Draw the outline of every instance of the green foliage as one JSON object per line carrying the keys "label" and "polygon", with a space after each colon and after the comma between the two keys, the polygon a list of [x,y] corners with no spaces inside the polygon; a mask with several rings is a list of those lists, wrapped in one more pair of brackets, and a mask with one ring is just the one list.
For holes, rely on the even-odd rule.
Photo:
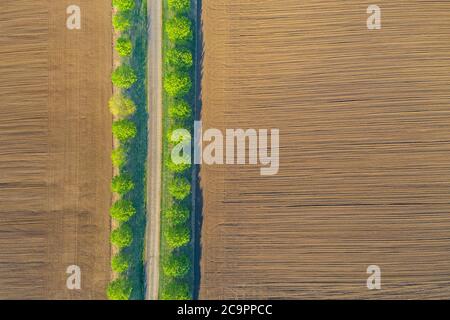
{"label": "green foliage", "polygon": [[119,10],[125,11],[133,9],[135,5],[135,0],[113,0],[112,2],[114,7],[118,9]]}
{"label": "green foliage", "polygon": [[[190,151],[191,147],[191,136],[190,132],[185,129],[181,127],[173,127],[168,130],[168,139],[170,143],[176,144],[171,152],[171,157],[167,157],[165,161],[166,166],[170,171],[175,172],[182,172],[186,170],[191,167],[191,156],[189,152],[185,152],[186,149]],[[177,163],[173,162],[175,155],[181,159],[177,159]]]}
{"label": "green foliage", "polygon": [[176,255],[172,253],[169,257],[164,260],[163,263],[162,268],[165,275],[169,277],[182,277],[186,275],[189,271],[190,269],[190,260],[188,256],[184,254],[178,255]]}
{"label": "green foliage", "polygon": [[171,249],[175,249],[183,246],[189,243],[190,239],[190,230],[187,226],[181,225],[172,225],[167,228],[164,233],[165,240],[167,244]]}
{"label": "green foliage", "polygon": [[134,70],[128,65],[125,64],[120,66],[115,69],[111,76],[112,83],[117,87],[123,89],[127,89],[131,87],[137,80],[137,77]]}
{"label": "green foliage", "polygon": [[190,117],[192,113],[191,107],[190,106],[187,102],[183,100],[179,100],[170,105],[169,104],[168,111],[169,117],[173,119],[186,119]]}
{"label": "green foliage", "polygon": [[125,149],[121,146],[112,151],[111,158],[113,166],[117,168],[120,168],[125,164],[126,160],[126,154]]}
{"label": "green foliage", "polygon": [[120,121],[115,121],[112,126],[112,131],[114,136],[121,142],[125,142],[135,137],[137,133],[137,129],[135,123],[129,120],[118,120]]}
{"label": "green foliage", "polygon": [[166,22],[165,27],[169,40],[173,42],[177,42],[182,41],[180,42],[191,40],[193,36],[192,29],[192,24],[190,20],[186,17],[174,17]]}
{"label": "green foliage", "polygon": [[180,125],[176,125],[168,129],[167,137],[169,141],[169,142],[174,143],[176,144],[184,141],[186,142],[191,140],[191,135],[189,131],[185,128]]}
{"label": "green foliage", "polygon": [[[192,22],[185,16],[180,15],[190,11],[191,0],[168,0],[168,7],[176,15],[163,23],[167,38],[171,42],[170,47],[181,45],[179,48],[166,48],[164,59],[164,69],[172,72],[165,72],[163,79],[163,88],[169,99],[167,109],[172,126],[164,133],[169,143],[178,144],[183,141],[191,140],[190,129],[182,125],[192,118],[192,108],[188,103],[180,98],[189,94],[193,85],[189,70],[194,64],[193,55],[190,50],[180,48],[189,44],[185,43],[193,39],[193,33]],[[168,257],[162,258],[162,271],[167,280],[163,281],[160,298],[164,300],[187,300],[191,298],[189,285],[185,282],[171,278],[185,277],[191,268],[189,255],[172,252]],[[191,236],[190,229],[186,224],[190,216],[189,208],[180,204],[172,204],[172,206],[164,208],[163,214],[166,221],[163,226],[163,238],[166,245],[166,250],[173,250],[189,244]],[[170,175],[166,190],[174,200],[182,201],[191,194],[191,185],[188,179]],[[179,173],[191,168],[191,163],[175,164],[169,154],[164,161],[166,168],[173,173]],[[173,138],[172,135],[176,129],[187,129],[187,131],[177,131]]]}
{"label": "green foliage", "polygon": [[127,36],[122,36],[118,38],[116,42],[116,50],[120,56],[125,57],[130,56],[132,52],[132,43],[129,37]]}
{"label": "green foliage", "polygon": [[128,246],[132,243],[133,237],[132,230],[130,226],[126,224],[122,224],[120,227],[112,231],[111,236],[111,240],[112,244],[119,248],[123,248]]}
{"label": "green foliage", "polygon": [[168,95],[174,97],[181,96],[187,94],[190,90],[192,86],[192,82],[189,76],[186,74],[171,73],[164,78],[164,88]]}
{"label": "green foliage", "polygon": [[122,174],[114,177],[112,181],[111,187],[112,191],[121,195],[123,195],[127,193],[133,189],[134,188],[134,184],[130,176],[126,174]]}
{"label": "green foliage", "polygon": [[129,267],[130,265],[130,256],[122,252],[120,252],[117,254],[112,258],[111,265],[113,271],[119,273],[125,272]]}
{"label": "green foliage", "polygon": [[[191,164],[187,162],[188,163],[181,163],[177,164],[175,163],[170,159],[169,158],[166,162],[166,166],[170,171],[175,173],[179,173],[183,172],[187,170],[191,167]],[[188,162],[187,155],[186,157],[186,158]]]}
{"label": "green foliage", "polygon": [[118,31],[123,32],[128,30],[131,26],[131,18],[128,12],[120,11],[113,16],[113,25],[115,30]]}
{"label": "green foliage", "polygon": [[131,284],[129,280],[123,277],[112,281],[108,286],[107,291],[107,295],[108,299],[113,300],[129,300],[131,294],[132,288]]}
{"label": "green foliage", "polygon": [[120,199],[113,204],[110,209],[110,213],[112,217],[116,220],[120,222],[125,222],[129,220],[136,212],[136,210],[133,205],[131,201],[122,199]]}
{"label": "green foliage", "polygon": [[164,300],[187,300],[191,299],[189,291],[189,288],[187,284],[176,280],[171,281],[165,285],[161,293],[161,299]]}
{"label": "green foliage", "polygon": [[168,5],[169,9],[179,12],[185,12],[189,10],[190,8],[190,0],[168,0]]}
{"label": "green foliage", "polygon": [[193,58],[192,54],[189,50],[183,49],[184,50],[176,49],[169,49],[166,53],[166,60],[165,60],[167,64],[175,67],[181,69],[186,69],[192,67],[193,63]]}
{"label": "green foliage", "polygon": [[191,189],[191,185],[187,179],[185,178],[180,177],[176,177],[171,181],[169,182],[168,189],[169,193],[176,199],[178,200],[182,200],[186,198],[190,193]]}
{"label": "green foliage", "polygon": [[136,109],[136,105],[135,104],[131,99],[127,98],[120,94],[115,94],[109,101],[109,108],[112,114],[117,117],[121,118],[125,118],[130,116],[135,113]]}
{"label": "green foliage", "polygon": [[185,222],[189,219],[190,213],[189,209],[181,205],[172,205],[174,206],[168,208],[163,212],[164,216],[171,224],[175,225],[177,224],[181,224]]}

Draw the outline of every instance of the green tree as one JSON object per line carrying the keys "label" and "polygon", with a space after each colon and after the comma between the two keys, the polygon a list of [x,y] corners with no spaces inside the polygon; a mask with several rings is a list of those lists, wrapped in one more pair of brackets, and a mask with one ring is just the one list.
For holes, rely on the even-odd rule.
{"label": "green tree", "polygon": [[115,94],[109,101],[109,108],[112,114],[117,117],[121,118],[125,118],[130,116],[135,113],[136,110],[136,106],[134,102],[130,99],[120,94]]}
{"label": "green tree", "polygon": [[130,88],[137,80],[137,77],[134,70],[128,65],[124,64],[116,68],[112,74],[111,77],[112,82],[117,88],[126,89]]}
{"label": "green tree", "polygon": [[183,277],[189,272],[190,268],[190,260],[188,256],[184,254],[179,255],[175,255],[173,252],[169,257],[164,260],[162,266],[164,274],[169,277]]}
{"label": "green tree", "polygon": [[181,225],[170,225],[164,232],[164,234],[165,240],[167,244],[171,249],[175,249],[183,246],[189,243],[190,239],[190,230],[187,226]]}
{"label": "green tree", "polygon": [[181,177],[177,177],[175,178],[169,182],[168,189],[169,193],[176,199],[178,200],[182,200],[186,198],[190,193],[191,189],[191,185],[187,179]]}
{"label": "green tree", "polygon": [[119,248],[122,248],[127,247],[132,243],[133,237],[132,230],[130,226],[126,224],[122,224],[121,226],[111,232],[111,240],[112,244]]}
{"label": "green tree", "polygon": [[135,123],[129,120],[118,120],[113,123],[112,128],[113,135],[121,142],[125,142],[135,137],[137,133],[137,129]]}
{"label": "green tree", "polygon": [[169,49],[166,53],[166,62],[167,64],[175,67],[181,69],[186,69],[192,67],[193,63],[193,58],[192,54],[189,50],[183,49],[182,50],[178,49]]}
{"label": "green tree", "polygon": [[125,272],[129,267],[130,265],[130,256],[122,252],[120,252],[117,254],[112,258],[111,265],[113,271],[119,273]]}
{"label": "green tree", "polygon": [[192,82],[189,76],[186,74],[171,73],[164,78],[164,88],[168,95],[173,97],[180,96],[187,94],[190,90],[192,86]]}
{"label": "green tree", "polygon": [[166,22],[165,27],[169,40],[173,42],[177,42],[181,41],[182,42],[186,41],[191,40],[193,35],[192,30],[192,23],[188,18],[184,17],[174,17]]}
{"label": "green tree", "polygon": [[[168,130],[168,139],[170,143],[176,144],[171,151],[171,157],[168,157],[165,162],[166,167],[172,172],[182,172],[186,170],[191,167],[191,156],[190,152],[185,152],[186,149],[190,151],[191,147],[191,137],[190,132],[183,128],[173,127]],[[181,130],[175,130],[179,128]],[[177,159],[174,158],[176,155]],[[176,160],[176,162],[173,161]]]}
{"label": "green tree", "polygon": [[131,26],[131,18],[128,12],[120,11],[113,16],[113,25],[115,30],[118,31],[123,32],[128,30]]}
{"label": "green tree", "polygon": [[129,300],[131,294],[132,288],[131,284],[129,280],[123,277],[121,277],[109,283],[107,290],[107,295],[108,299],[113,300]]}
{"label": "green tree", "polygon": [[[166,162],[166,166],[170,171],[175,173],[179,173],[183,172],[187,170],[191,167],[191,164],[189,163],[181,163],[177,164],[175,163],[170,159],[169,158]],[[187,159],[188,157],[187,155],[186,157],[186,161],[190,161]]]}
{"label": "green tree", "polygon": [[135,5],[135,0],[113,0],[113,6],[119,10],[125,11],[133,9]]}
{"label": "green tree", "polygon": [[187,129],[180,125],[175,125],[171,127],[170,127],[167,133],[167,137],[170,143],[179,143],[184,141],[186,142],[191,140],[191,135],[189,131]]}
{"label": "green tree", "polygon": [[191,107],[190,106],[186,101],[182,100],[178,100],[173,103],[173,104],[169,105],[168,110],[169,117],[173,119],[186,119],[190,117],[192,113]]}
{"label": "green tree", "polygon": [[181,224],[185,222],[189,219],[190,213],[189,209],[184,206],[176,204],[164,210],[163,214],[166,219],[172,224],[174,225]]}
{"label": "green tree", "polygon": [[187,300],[191,299],[189,291],[189,288],[187,284],[176,280],[172,280],[165,285],[161,293],[161,299],[164,300]]}
{"label": "green tree", "polygon": [[189,10],[190,8],[190,0],[168,0],[168,7],[172,10],[179,12],[185,12]]}
{"label": "green tree", "polygon": [[122,36],[118,38],[116,42],[116,50],[120,56],[125,57],[129,56],[132,52],[132,43],[129,37],[127,36]]}
{"label": "green tree", "polygon": [[120,222],[125,222],[129,220],[136,212],[136,210],[133,205],[131,201],[122,199],[120,199],[113,204],[110,209],[110,213],[112,217],[116,220]]}
{"label": "green tree", "polygon": [[113,192],[120,194],[118,195],[123,195],[127,193],[133,189],[134,188],[134,184],[130,176],[126,174],[122,174],[115,176],[112,180],[111,188]]}
{"label": "green tree", "polygon": [[117,168],[120,168],[125,164],[126,160],[126,154],[125,149],[121,146],[112,151],[111,158],[113,166]]}

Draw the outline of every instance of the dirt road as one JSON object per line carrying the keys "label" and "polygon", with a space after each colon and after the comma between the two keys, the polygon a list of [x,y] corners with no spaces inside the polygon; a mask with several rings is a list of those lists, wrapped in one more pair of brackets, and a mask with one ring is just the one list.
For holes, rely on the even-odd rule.
{"label": "dirt road", "polygon": [[148,0],[149,24],[149,46],[148,51],[149,55],[148,59],[149,93],[149,143],[147,184],[148,214],[148,221],[146,235],[146,299],[151,300],[158,300],[159,276],[160,238],[160,221],[161,187],[162,135],[162,49],[162,1],[158,0]]}
{"label": "dirt road", "polygon": [[[111,117],[106,105],[112,89],[109,77],[111,72],[111,0],[78,0],[81,11],[81,30],[67,30],[66,25],[66,9],[72,2],[63,1],[3,0],[0,4],[0,92],[2,99],[0,114],[0,299],[104,299],[106,286],[110,278],[110,221],[108,210],[111,201],[110,184],[112,173],[110,157],[111,147]],[[81,290],[68,290],[66,268],[71,265],[78,265],[81,269]]]}

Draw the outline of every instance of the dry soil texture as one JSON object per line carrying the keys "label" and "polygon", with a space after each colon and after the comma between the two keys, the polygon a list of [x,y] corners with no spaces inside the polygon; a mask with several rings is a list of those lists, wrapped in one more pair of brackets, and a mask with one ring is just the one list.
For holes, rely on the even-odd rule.
{"label": "dry soil texture", "polygon": [[[109,0],[87,0],[75,1],[81,8],[82,21],[81,30],[67,30],[66,25],[66,8],[75,2],[63,0],[1,0],[0,5],[0,205],[0,298],[105,299],[105,289],[110,276],[110,249],[109,240],[110,222],[108,211],[111,198],[109,188],[112,172],[109,158],[111,147],[111,118],[107,109],[107,100],[111,93],[109,76],[111,69],[111,5]],[[81,291],[66,289],[66,268],[74,264],[81,268]]]}
{"label": "dry soil texture", "polygon": [[[447,1],[376,1],[382,11],[382,30],[369,31],[366,26],[368,1],[230,0],[203,0],[204,56],[202,90],[204,128],[280,128],[280,170],[277,176],[261,177],[256,166],[202,166],[201,176],[204,200],[200,298],[450,298],[450,7]],[[382,290],[369,291],[366,287],[366,268],[373,263],[381,267],[382,274]]]}

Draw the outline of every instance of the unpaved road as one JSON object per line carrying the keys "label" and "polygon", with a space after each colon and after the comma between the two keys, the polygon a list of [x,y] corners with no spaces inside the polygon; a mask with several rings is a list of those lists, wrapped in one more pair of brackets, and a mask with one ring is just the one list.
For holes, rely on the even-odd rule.
{"label": "unpaved road", "polygon": [[[112,60],[111,29],[111,0],[77,0],[82,12],[81,30],[67,30],[66,25],[66,13],[67,1],[1,0],[0,5],[0,95],[2,99],[0,110],[0,299],[106,299],[105,289],[110,277],[110,219],[108,211],[111,201],[110,185],[112,173],[110,157],[111,147],[111,118],[107,106],[112,88],[110,77]],[[81,290],[68,290],[66,286],[66,268],[74,264],[81,268]]]}
{"label": "unpaved road", "polygon": [[160,215],[161,193],[161,172],[162,150],[162,51],[162,0],[148,0],[149,27],[148,69],[149,85],[149,151],[148,155],[147,196],[148,220],[146,234],[146,300],[158,300],[159,276],[160,238]]}

